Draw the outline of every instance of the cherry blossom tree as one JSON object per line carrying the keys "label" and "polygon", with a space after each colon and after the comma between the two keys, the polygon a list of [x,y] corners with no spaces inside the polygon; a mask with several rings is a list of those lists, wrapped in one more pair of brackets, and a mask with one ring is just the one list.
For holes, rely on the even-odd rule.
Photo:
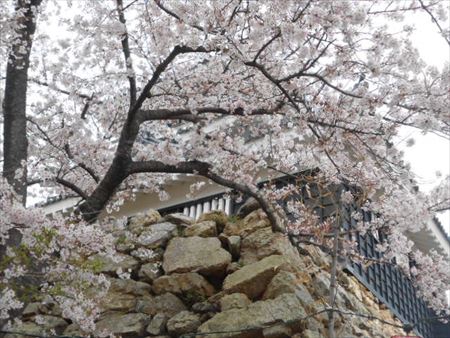
{"label": "cherry blossom tree", "polygon": [[[39,18],[29,65],[28,92],[24,88],[16,99],[27,106],[27,130],[19,136],[29,138],[27,185],[39,184],[49,194],[81,197],[76,211],[83,219],[79,224],[96,232],[92,224],[102,212],[113,210],[137,191],[163,194],[164,182],[178,175],[196,175],[255,198],[269,217],[274,230],[304,235],[310,231],[313,217],[301,201],[289,205],[290,213],[296,215],[296,220],[289,219],[277,202],[286,193],[296,194],[296,186],[280,190],[270,184],[262,188],[257,185],[263,176],[275,177],[320,167],[316,179],[335,184],[358,187],[358,193],[344,193],[341,198],[382,216],[369,224],[360,222],[360,231],[383,230],[390,236],[382,248],[388,257],[402,257],[410,246],[404,232],[421,230],[434,212],[448,207],[448,190],[437,187],[433,196],[427,196],[413,189],[414,176],[392,141],[403,125],[448,138],[450,134],[448,66],[438,69],[423,62],[410,37],[415,27],[402,23],[409,13],[421,12],[434,22],[437,33],[449,42],[445,1],[250,1],[246,0],[208,1],[119,0],[95,1],[46,0],[36,8]],[[2,56],[10,52],[18,32],[12,24],[13,5],[7,1],[0,4],[3,13],[1,49]],[[332,245],[335,268],[340,244],[339,227],[318,222],[312,225],[327,228],[332,236],[320,240],[311,235],[309,242]],[[426,288],[437,290],[449,282],[449,266],[442,260],[440,278]],[[442,310],[442,299],[433,291],[422,294],[438,310]],[[13,224],[9,216],[2,216],[2,237]],[[5,132],[5,164],[12,139]],[[5,90],[4,105],[9,102],[11,93]],[[65,239],[74,234],[66,228]],[[30,45],[21,45],[28,54]],[[33,222],[41,227],[47,221]],[[8,131],[6,116],[2,122]],[[417,280],[419,288],[426,285]]]}

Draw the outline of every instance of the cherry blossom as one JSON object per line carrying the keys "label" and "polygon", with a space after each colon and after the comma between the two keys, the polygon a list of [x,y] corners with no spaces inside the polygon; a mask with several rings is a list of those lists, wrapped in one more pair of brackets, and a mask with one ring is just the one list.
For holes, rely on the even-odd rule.
{"label": "cherry blossom", "polygon": [[[113,242],[106,230],[112,225],[106,218],[97,220],[101,212],[111,213],[140,192],[159,195],[161,199],[169,198],[163,186],[181,175],[200,176],[225,187],[255,198],[267,214],[275,230],[307,237],[314,244],[333,246],[338,212],[324,222],[299,198],[286,198],[300,194],[299,187],[293,184],[280,188],[270,183],[260,188],[259,182],[318,168],[313,178],[323,186],[343,186],[356,188],[341,194],[342,203],[352,203],[378,216],[370,222],[363,222],[356,212],[357,230],[367,233],[383,230],[388,238],[380,247],[387,259],[395,259],[406,270],[408,253],[413,248],[404,233],[422,230],[436,211],[448,208],[448,182],[440,184],[429,196],[415,190],[413,174],[393,140],[403,125],[450,137],[450,117],[448,113],[449,67],[438,68],[427,65],[420,57],[410,35],[416,28],[403,22],[408,13],[418,12],[431,19],[443,41],[449,41],[446,1],[293,1],[188,1],[88,1],[48,0],[33,9],[37,14],[37,29],[34,35],[28,75],[27,127],[28,147],[26,184],[39,187],[39,195],[81,198],[73,218],[49,217],[38,207],[23,208],[7,183],[0,181],[0,244],[4,244],[12,228],[21,231],[25,250],[34,258],[45,261],[50,272],[59,272],[75,281],[87,281],[107,287],[101,278],[74,263],[94,254],[114,256]],[[3,75],[9,54],[20,60],[27,48],[17,33],[24,12],[14,8],[13,1],[0,1],[0,68]],[[80,288],[62,280],[57,298],[67,315],[87,330],[92,330],[97,311],[95,299],[88,299]],[[443,267],[427,292],[424,280],[415,279],[424,298],[438,311],[444,305],[435,292],[448,279],[449,269]],[[8,288],[0,309],[2,316],[19,305]],[[445,261],[433,254],[416,257],[417,269],[428,269],[428,259],[445,266]],[[3,283],[27,270],[9,266],[1,276]],[[193,183],[192,194],[202,189],[202,184]],[[20,254],[8,247],[8,257]],[[281,198],[287,201],[285,209],[278,204]],[[350,255],[354,244],[345,243]],[[73,304],[71,295],[82,301]]]}

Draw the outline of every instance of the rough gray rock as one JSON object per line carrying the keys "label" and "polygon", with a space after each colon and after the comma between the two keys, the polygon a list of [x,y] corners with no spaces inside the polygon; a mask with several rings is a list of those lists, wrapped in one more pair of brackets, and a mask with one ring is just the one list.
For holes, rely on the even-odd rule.
{"label": "rough gray rock", "polygon": [[273,299],[285,293],[295,294],[304,307],[314,301],[307,288],[303,285],[299,279],[294,273],[286,271],[281,271],[275,275],[267,287],[262,299]]}
{"label": "rough gray rock", "polygon": [[280,325],[276,325],[263,329],[263,337],[266,338],[288,338],[292,337],[292,331],[290,327],[286,325],[282,324],[278,324]]}
{"label": "rough gray rock", "polygon": [[140,281],[136,281],[131,279],[123,279],[111,278],[107,280],[109,280],[110,284],[109,291],[124,293],[130,294],[138,296],[145,296],[150,294],[151,288],[149,284]]}
{"label": "rough gray rock", "polygon": [[229,218],[228,217],[223,211],[215,210],[202,214],[197,221],[198,224],[198,222],[209,221],[214,221],[216,224],[217,229],[218,233],[222,232]]}
{"label": "rough gray rock", "polygon": [[173,213],[175,214],[166,215],[164,218],[165,221],[181,226],[187,226],[191,225],[196,221],[192,218],[184,215],[185,214],[179,213]]}
{"label": "rough gray rock", "polygon": [[184,235],[188,237],[196,236],[203,237],[213,237],[217,236],[217,230],[216,223],[213,221],[204,221],[192,225],[186,228],[184,232]]}
{"label": "rough gray rock", "polygon": [[182,311],[177,314],[167,321],[167,329],[170,335],[177,336],[184,334],[190,333],[194,333],[201,324],[200,318],[197,314],[187,311]]}
{"label": "rough gray rock", "polygon": [[213,304],[208,301],[202,301],[204,302],[199,302],[192,305],[192,311],[194,312],[203,314],[204,313],[218,312],[218,307],[214,304]]}
{"label": "rough gray rock", "polygon": [[270,223],[263,211],[259,209],[259,210],[254,211],[248,215],[243,219],[233,223],[229,222],[226,225],[223,231],[225,235],[229,236],[238,235],[244,238],[248,235],[261,228],[270,227]]}
{"label": "rough gray rock", "polygon": [[95,335],[98,336],[104,332],[106,332],[118,335],[143,335],[146,326],[150,320],[150,317],[144,314],[140,313],[131,313],[127,314],[117,313],[110,313],[103,316],[100,321],[96,323],[96,328]]}
{"label": "rough gray rock", "polygon": [[159,313],[152,318],[152,319],[149,325],[147,326],[146,331],[147,332],[152,335],[161,335],[165,333],[166,331],[166,324],[168,320],[168,318],[165,314]]}
{"label": "rough gray rock", "polygon": [[100,303],[100,307],[104,312],[111,311],[122,311],[127,312],[133,310],[136,305],[136,296],[129,294],[118,292],[108,291],[108,293],[101,299]]}
{"label": "rough gray rock", "polygon": [[220,241],[216,238],[203,238],[195,236],[186,238],[173,238],[170,242],[164,254],[163,265],[163,269],[167,274],[189,272],[197,272],[204,275],[217,275],[221,276],[225,273],[227,265],[231,262],[231,256],[226,250],[222,249]]}
{"label": "rough gray rock", "polygon": [[109,278],[110,286],[106,295],[101,300],[100,305],[103,311],[122,311],[127,312],[133,310],[136,305],[136,301],[137,297],[150,296],[151,287],[147,283],[139,282],[129,279],[125,279]]}
{"label": "rough gray rock", "polygon": [[320,272],[322,273],[317,274],[314,279],[314,290],[317,295],[322,297],[326,297],[329,296],[330,284],[330,276],[329,274],[325,272]]}
{"label": "rough gray rock", "polygon": [[166,293],[161,295],[153,297],[143,297],[137,300],[136,308],[136,312],[144,313],[152,316],[158,313],[164,314],[170,317],[178,313],[187,309],[181,300],[174,295],[170,293]]}
{"label": "rough gray rock", "polygon": [[155,249],[159,247],[165,247],[168,242],[173,236],[170,231],[158,230],[154,230],[152,228],[143,231],[140,235],[137,240],[137,244],[145,247],[149,249]]}
{"label": "rough gray rock", "polygon": [[161,276],[162,276],[163,272],[161,268],[161,264],[158,262],[154,262],[156,263],[149,263],[142,265],[138,273],[138,276],[140,280],[151,283],[156,279]]}
{"label": "rough gray rock", "polygon": [[174,274],[161,277],[153,281],[152,289],[155,294],[160,294],[168,292],[173,293],[179,295],[185,295],[189,293],[190,295],[194,296],[206,298],[214,294],[215,290],[214,288],[204,277],[197,273],[174,273]]}
{"label": "rough gray rock", "polygon": [[260,206],[258,202],[255,198],[251,197],[245,201],[243,205],[240,206],[237,212],[237,216],[241,218],[243,218],[252,212],[260,208]]}
{"label": "rough gray rock", "polygon": [[246,308],[251,302],[250,300],[245,294],[241,293],[235,293],[227,295],[226,295],[220,299],[220,305],[221,311],[224,311],[232,309],[239,309]]}
{"label": "rough gray rock", "polygon": [[140,263],[134,258],[128,255],[122,254],[117,254],[118,262],[116,262],[110,258],[97,254],[88,258],[94,264],[99,267],[99,272],[105,273],[111,275],[116,275],[116,272],[121,268],[122,272],[133,271],[137,269]]}
{"label": "rough gray rock", "polygon": [[49,330],[54,330],[57,332],[62,332],[68,325],[68,324],[65,320],[60,317],[49,315],[39,315],[39,321],[37,324],[42,327],[41,328],[41,332],[43,331],[45,332],[49,332]]}
{"label": "rough gray rock", "polygon": [[226,237],[226,243],[228,251],[230,252],[233,258],[237,260],[240,256],[241,244],[241,240],[240,236],[228,236],[230,237]]}
{"label": "rough gray rock", "polygon": [[33,302],[35,303],[31,303],[27,304],[25,308],[22,313],[23,318],[28,318],[30,317],[38,314],[41,313],[40,308],[42,306],[41,303]]}
{"label": "rough gray rock", "polygon": [[265,258],[260,261],[245,266],[226,277],[223,284],[223,289],[225,293],[235,293],[237,292],[246,294],[251,299],[255,299],[263,293],[271,280],[281,268],[288,269],[289,265],[285,258],[280,255],[274,255]]}
{"label": "rough gray rock", "polygon": [[[275,299],[263,301],[258,301],[249,305],[246,309],[233,309],[221,312],[217,314],[199,327],[198,332],[203,333],[218,331],[233,331],[243,329],[246,331],[230,333],[227,337],[240,338],[255,337],[262,337],[262,327],[282,322],[287,323],[293,332],[301,330],[301,323],[306,314],[298,299],[294,295],[288,294],[283,294]],[[207,337],[218,338],[222,336],[212,334]]]}
{"label": "rough gray rock", "polygon": [[241,243],[240,254],[240,263],[246,265],[254,262],[271,255],[286,255],[292,263],[300,268],[304,266],[304,265],[297,252],[286,236],[280,233],[273,233],[270,228],[263,228],[261,229],[256,229],[255,231],[244,238]]}
{"label": "rough gray rock", "polygon": [[[32,335],[41,335],[43,332],[43,328],[36,324],[37,323],[29,322],[22,322],[24,323],[13,324],[13,326],[9,329],[10,331],[26,333]],[[5,337],[3,338],[22,338],[25,336],[21,335],[11,334],[7,334],[3,336]]]}
{"label": "rough gray rock", "polygon": [[151,209],[143,213],[141,213],[131,217],[128,225],[128,229],[133,233],[135,234],[139,234],[147,227],[157,222],[161,219],[161,216],[158,211]]}
{"label": "rough gray rock", "polygon": [[320,332],[307,329],[302,333],[302,337],[305,338],[326,338]]}

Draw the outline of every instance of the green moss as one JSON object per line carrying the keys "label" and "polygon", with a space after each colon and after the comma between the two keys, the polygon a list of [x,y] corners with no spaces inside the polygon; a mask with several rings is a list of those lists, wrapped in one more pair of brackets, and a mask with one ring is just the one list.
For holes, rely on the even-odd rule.
{"label": "green moss", "polygon": [[187,290],[181,297],[184,303],[188,305],[189,307],[196,303],[205,301],[208,298],[205,296],[195,291]]}
{"label": "green moss", "polygon": [[123,235],[120,235],[116,241],[116,244],[125,244],[127,240],[127,239],[126,235],[122,234]]}
{"label": "green moss", "polygon": [[229,215],[228,218],[228,222],[232,223],[236,223],[242,219],[239,216],[235,215]]}

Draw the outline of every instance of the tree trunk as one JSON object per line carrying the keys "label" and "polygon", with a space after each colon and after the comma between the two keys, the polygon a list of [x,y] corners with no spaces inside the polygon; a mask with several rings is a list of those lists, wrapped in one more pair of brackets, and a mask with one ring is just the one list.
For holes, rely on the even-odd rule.
{"label": "tree trunk", "polygon": [[[26,132],[26,100],[27,92],[28,72],[33,35],[36,29],[36,19],[37,7],[41,4],[42,0],[17,0],[15,9],[17,29],[15,29],[16,37],[12,44],[8,59],[6,74],[6,78],[3,107],[3,115],[4,119],[3,132],[3,150],[4,156],[3,175],[14,190],[20,203],[26,205],[27,187],[27,165],[26,167],[28,142]],[[0,262],[4,256],[8,247],[17,247],[21,241],[21,234],[19,230],[15,229],[11,229],[9,233],[9,237],[4,246],[0,246]],[[19,314],[20,310],[12,314],[13,317]],[[4,325],[1,320],[0,322],[0,327]]]}
{"label": "tree trunk", "polygon": [[17,23],[18,27],[15,31],[17,36],[13,43],[8,59],[3,107],[4,125],[3,136],[4,142],[3,146],[4,156],[3,175],[12,186],[20,199],[21,203],[26,204],[26,190],[27,168],[26,164],[28,143],[26,133],[26,101],[29,61],[32,44],[32,40],[36,27],[36,9],[40,4],[42,0],[18,0],[16,6],[16,14],[23,13],[23,15],[17,17]]}

